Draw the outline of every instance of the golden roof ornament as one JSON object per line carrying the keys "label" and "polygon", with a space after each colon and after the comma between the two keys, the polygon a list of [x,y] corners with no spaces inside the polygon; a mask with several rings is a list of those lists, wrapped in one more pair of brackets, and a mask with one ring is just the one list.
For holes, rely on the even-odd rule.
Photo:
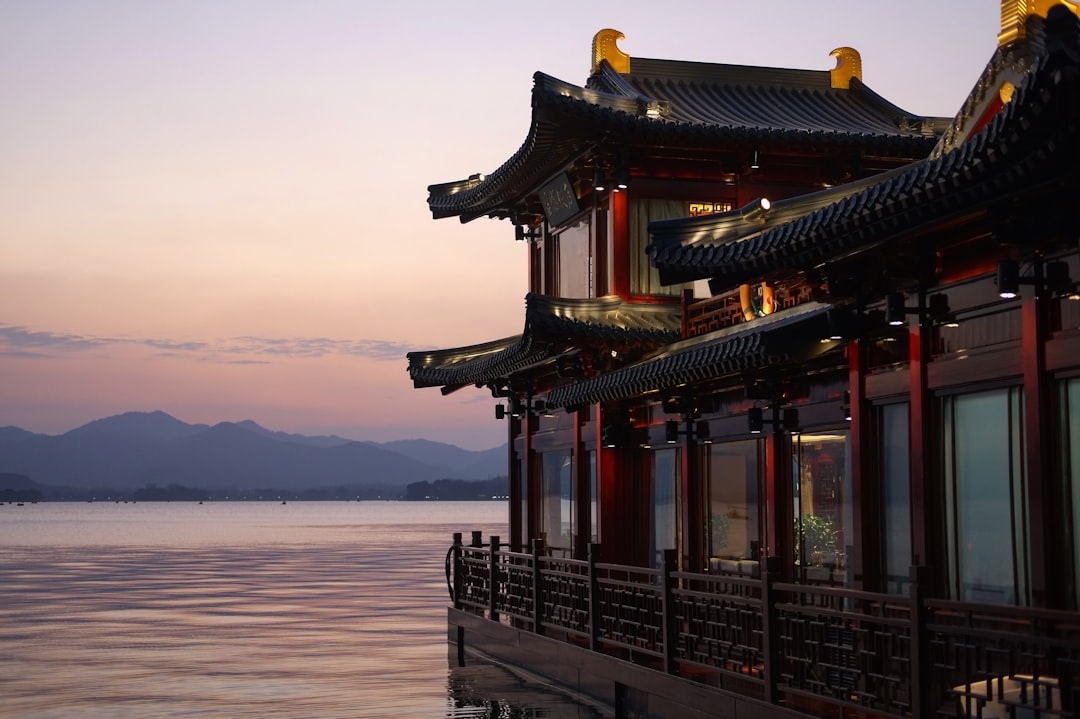
{"label": "golden roof ornament", "polygon": [[998,36],[999,47],[1003,46],[1025,37],[1025,25],[1027,18],[1035,15],[1045,18],[1050,8],[1059,4],[1063,5],[1076,15],[1080,16],[1080,3],[1076,0],[1002,0],[1001,7],[1001,30]]}
{"label": "golden roof ornament", "polygon": [[831,51],[830,56],[837,58],[837,66],[830,71],[831,79],[831,87],[835,89],[849,89],[852,77],[862,82],[862,71],[861,56],[858,51],[850,47],[840,47]]}
{"label": "golden roof ornament", "polygon": [[592,53],[593,57],[591,73],[595,74],[599,71],[601,60],[607,60],[614,70],[621,74],[628,74],[630,70],[630,56],[622,52],[617,46],[617,41],[625,38],[622,32],[612,29],[602,29],[594,35],[592,46]]}

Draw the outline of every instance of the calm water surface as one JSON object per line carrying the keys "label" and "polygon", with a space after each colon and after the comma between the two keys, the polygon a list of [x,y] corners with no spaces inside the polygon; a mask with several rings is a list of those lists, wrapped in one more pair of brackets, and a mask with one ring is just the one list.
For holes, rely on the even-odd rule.
{"label": "calm water surface", "polygon": [[444,559],[453,531],[506,535],[506,505],[498,502],[297,502],[95,503],[0,504],[0,718],[164,717],[510,717],[593,718],[595,713],[555,693],[523,684],[501,668],[480,664],[448,669]]}

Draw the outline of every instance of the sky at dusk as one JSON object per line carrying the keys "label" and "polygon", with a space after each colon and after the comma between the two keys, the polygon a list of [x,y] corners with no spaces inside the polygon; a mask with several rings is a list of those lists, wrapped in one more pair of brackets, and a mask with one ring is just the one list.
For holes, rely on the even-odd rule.
{"label": "sky at dusk", "polygon": [[618,47],[631,56],[821,70],[835,66],[828,52],[845,44],[861,51],[864,82],[889,100],[915,114],[951,116],[957,111],[995,49],[1001,16],[999,0],[697,2],[364,2],[349,0],[0,0],[0,424],[56,435],[92,420],[130,410],[163,410],[191,424],[251,419],[271,429],[375,441],[422,438],[483,450],[505,442],[505,424],[494,419],[494,399],[485,390],[465,389],[444,398],[437,389],[412,389],[405,352],[461,346],[516,335],[523,329],[527,258],[508,221],[430,219],[426,186],[493,170],[518,150],[528,131],[533,72],[540,71],[581,86],[590,68],[592,35],[608,26],[625,34]]}

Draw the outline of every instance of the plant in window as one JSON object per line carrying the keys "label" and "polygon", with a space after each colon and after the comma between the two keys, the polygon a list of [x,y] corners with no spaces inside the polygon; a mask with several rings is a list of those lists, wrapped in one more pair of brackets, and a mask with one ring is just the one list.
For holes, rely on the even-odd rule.
{"label": "plant in window", "polygon": [[727,514],[719,513],[714,513],[710,515],[710,526],[712,553],[719,554],[719,550],[727,547],[729,539],[730,519]]}
{"label": "plant in window", "polygon": [[833,517],[826,515],[804,515],[796,522],[795,533],[795,554],[798,562],[805,560],[808,566],[821,566],[835,562],[835,540],[834,521]]}

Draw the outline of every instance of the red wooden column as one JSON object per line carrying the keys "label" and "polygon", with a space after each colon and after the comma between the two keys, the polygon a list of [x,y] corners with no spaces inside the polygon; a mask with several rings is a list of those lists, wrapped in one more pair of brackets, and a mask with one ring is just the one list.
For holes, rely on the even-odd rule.
{"label": "red wooden column", "polygon": [[533,448],[533,436],[535,429],[533,425],[531,413],[526,413],[520,420],[524,440],[523,444],[524,462],[528,508],[527,515],[527,546],[531,546],[533,541],[539,536],[542,493],[542,478],[539,463]]}
{"label": "red wooden column", "polygon": [[[682,567],[691,571],[704,571],[706,567],[706,555],[704,531],[703,482],[700,467],[700,450],[695,437],[687,433],[687,439],[680,452],[682,505],[682,550],[681,555]],[[693,420],[680,422],[681,430],[692,432]]]}
{"label": "red wooden column", "polygon": [[851,419],[849,424],[852,477],[853,504],[855,508],[852,544],[856,547],[855,557],[849,557],[855,577],[861,577],[861,588],[877,591],[881,589],[882,545],[879,520],[882,509],[881,496],[881,483],[878,470],[877,451],[870,445],[875,442],[876,433],[873,428],[875,413],[864,411],[865,385],[864,354],[862,342],[856,339],[847,346],[849,396]]}
{"label": "red wooden column", "polygon": [[631,293],[630,280],[629,217],[628,192],[612,192],[610,196],[607,229],[611,252],[610,257],[613,261],[608,286],[608,293],[627,299]]}
{"label": "red wooden column", "polygon": [[941,537],[935,536],[935,523],[926,519],[937,516],[933,491],[935,468],[933,460],[933,398],[928,389],[928,365],[932,327],[926,318],[920,318],[919,324],[913,324],[909,334],[910,420],[909,435],[910,501],[913,566],[927,565],[934,568],[936,575],[928,578],[931,587],[923,587],[928,596],[937,596],[942,580],[943,562],[934,560],[936,551],[944,546]]}
{"label": "red wooden column", "polygon": [[521,518],[523,502],[527,501],[528,494],[522,490],[526,479],[522,472],[523,462],[515,448],[517,423],[511,416],[507,420],[508,461],[509,495],[509,512],[508,523],[511,551],[521,551],[526,539],[523,533],[528,529],[522,526]]}
{"label": "red wooden column", "polygon": [[791,581],[794,577],[794,482],[791,458],[791,439],[783,430],[778,408],[773,408],[773,430],[766,438],[766,493],[768,505],[767,522],[768,555],[780,557],[778,580]]}
{"label": "red wooden column", "polygon": [[1050,397],[1046,369],[1046,340],[1048,336],[1047,307],[1051,299],[1037,296],[1042,292],[1037,286],[1035,296],[1025,297],[1021,305],[1024,394],[1026,472],[1030,528],[1030,581],[1033,605],[1039,607],[1066,608],[1065,581],[1049,581],[1048,568],[1064,566],[1065,558],[1059,537],[1055,542],[1055,528],[1064,526],[1062,510],[1052,498],[1057,495],[1051,485],[1056,475],[1052,468],[1050,445],[1054,437],[1054,429],[1049,419]]}
{"label": "red wooden column", "polygon": [[628,485],[631,478],[625,476],[627,463],[623,459],[629,448],[621,446],[609,448],[602,445],[602,428],[606,421],[601,406],[596,404],[597,460],[600,533],[598,537],[604,562],[619,563],[625,562],[628,556],[627,551],[631,544],[635,514],[629,501]]}

